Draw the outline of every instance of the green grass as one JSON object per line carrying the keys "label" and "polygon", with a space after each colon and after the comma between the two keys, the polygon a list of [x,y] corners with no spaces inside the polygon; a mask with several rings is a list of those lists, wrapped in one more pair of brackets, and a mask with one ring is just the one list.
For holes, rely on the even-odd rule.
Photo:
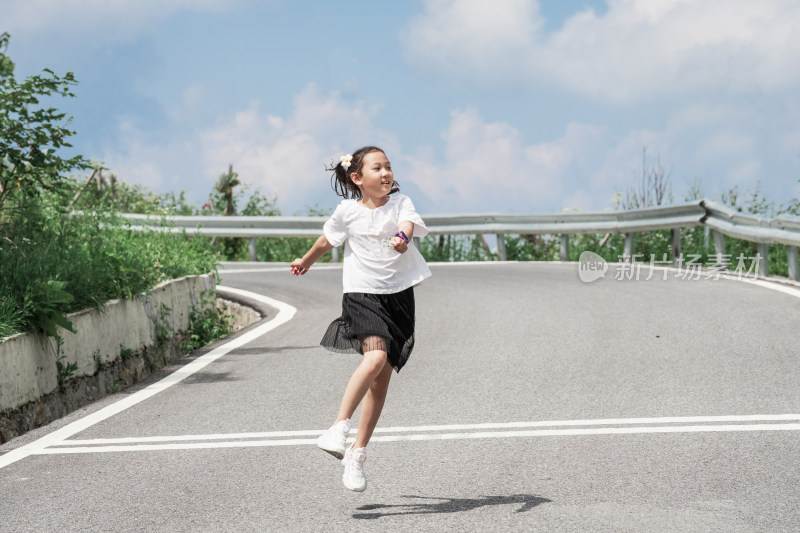
{"label": "green grass", "polygon": [[15,204],[5,206],[0,215],[0,338],[22,331],[47,330],[47,318],[41,311],[49,309],[62,313],[100,306],[110,299],[128,298],[148,290],[163,281],[187,275],[208,273],[215,270],[219,257],[207,238],[186,236],[157,231],[133,232],[110,212],[70,216],[64,195],[46,194],[40,197],[23,199]]}

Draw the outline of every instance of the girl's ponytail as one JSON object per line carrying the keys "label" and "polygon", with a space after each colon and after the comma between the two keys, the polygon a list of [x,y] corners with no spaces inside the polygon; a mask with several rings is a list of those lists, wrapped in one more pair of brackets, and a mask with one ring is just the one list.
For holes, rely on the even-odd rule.
{"label": "girl's ponytail", "polygon": [[[330,167],[326,167],[326,170],[334,172],[331,178],[331,185],[337,195],[341,196],[346,199],[351,198],[360,198],[361,194],[360,191],[350,177],[353,168],[352,163],[348,164],[341,160],[334,165],[333,162]],[[344,167],[349,166],[349,168]]]}

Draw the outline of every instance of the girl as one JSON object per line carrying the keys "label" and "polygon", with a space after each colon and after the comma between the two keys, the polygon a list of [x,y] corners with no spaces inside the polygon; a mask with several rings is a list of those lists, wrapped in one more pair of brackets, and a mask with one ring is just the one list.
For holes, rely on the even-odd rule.
{"label": "girl", "polygon": [[[332,185],[336,193],[344,198],[324,226],[323,233],[307,253],[290,264],[294,275],[303,275],[325,253],[344,243],[342,315],[331,323],[321,342],[322,346],[334,352],[360,353],[364,356],[347,384],[335,422],[317,441],[318,447],[342,460],[344,467],[343,482],[347,489],[360,492],[366,489],[363,465],[366,459],[366,448],[382,411],[393,367],[398,373],[408,359],[414,344],[415,309],[413,287],[431,275],[425,261],[413,245],[412,238],[425,236],[428,231],[409,198],[399,193],[388,158],[380,148],[368,146],[340,158],[340,162],[326,170],[333,170]],[[350,428],[350,418],[363,398],[357,434],[353,447],[347,449],[345,444]]]}

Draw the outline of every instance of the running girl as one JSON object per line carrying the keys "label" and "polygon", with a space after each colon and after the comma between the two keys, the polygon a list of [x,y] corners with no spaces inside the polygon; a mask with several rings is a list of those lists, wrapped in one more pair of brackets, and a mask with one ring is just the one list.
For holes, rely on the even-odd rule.
{"label": "running girl", "polygon": [[[344,466],[343,483],[350,490],[361,492],[367,488],[363,467],[366,458],[366,449],[384,405],[392,370],[399,372],[409,358],[414,345],[415,309],[413,287],[432,274],[411,238],[427,235],[427,228],[408,197],[400,194],[387,156],[380,148],[368,146],[341,157],[339,163],[327,169],[333,171],[332,185],[336,193],[344,198],[324,226],[323,233],[305,255],[290,263],[294,275],[304,275],[319,258],[334,247],[344,244],[342,315],[331,323],[320,344],[331,351],[343,353],[361,353],[363,358],[348,382],[334,424],[316,441],[320,448],[342,460]],[[353,447],[346,448],[351,416],[362,401],[357,433]]]}

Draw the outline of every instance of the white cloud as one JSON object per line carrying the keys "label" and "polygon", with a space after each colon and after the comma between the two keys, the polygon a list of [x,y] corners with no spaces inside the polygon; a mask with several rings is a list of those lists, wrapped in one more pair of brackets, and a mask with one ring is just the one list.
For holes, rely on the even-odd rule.
{"label": "white cloud", "polygon": [[485,76],[498,72],[508,71],[510,60],[506,55],[511,54],[518,57],[520,53],[525,54],[532,44],[542,22],[537,15],[537,4],[528,0],[499,0],[492,2],[481,0],[430,0],[425,2],[426,13],[411,22],[401,33],[406,46],[406,55],[414,61],[420,61],[436,68],[442,67],[447,70],[476,69]]}
{"label": "white cloud", "polygon": [[[538,143],[526,143],[520,131],[506,123],[485,121],[475,108],[452,111],[449,125],[442,134],[444,150],[424,146],[410,154],[392,135],[375,124],[380,106],[345,99],[338,93],[321,93],[313,84],[295,96],[293,110],[285,117],[264,112],[262,102],[253,101],[245,108],[211,126],[185,127],[186,135],[173,135],[166,144],[154,140],[128,122],[120,124],[116,149],[105,151],[104,161],[125,181],[161,191],[190,189],[190,199],[203,200],[220,174],[232,163],[242,182],[278,197],[278,205],[286,215],[301,212],[309,205],[333,206],[338,201],[330,187],[330,173],[323,168],[341,154],[367,144],[376,144],[386,150],[394,164],[396,176],[405,192],[415,191],[414,199],[426,212],[487,211],[506,210],[520,212],[552,210],[566,192],[568,169],[580,169],[602,133],[598,128],[578,124],[568,125],[560,139]],[[185,91],[184,100],[170,115],[176,123],[184,115],[183,108],[197,106],[197,89]]]}
{"label": "white cloud", "polygon": [[[204,200],[219,175],[232,163],[243,182],[276,196],[283,214],[303,213],[305,205],[333,206],[338,201],[330,188],[330,175],[322,167],[344,153],[366,144],[377,144],[387,151],[404,192],[410,193],[422,213],[489,212],[547,213],[569,208],[598,211],[610,206],[614,191],[637,185],[642,166],[642,149],[646,147],[650,164],[659,161],[671,175],[676,202],[680,202],[691,178],[701,178],[705,195],[712,197],[738,184],[741,189],[754,188],[760,179],[769,197],[786,198],[797,192],[796,176],[775,174],[776,169],[798,169],[797,149],[789,152],[784,145],[799,137],[800,109],[779,118],[735,103],[701,99],[672,109],[661,125],[615,130],[584,123],[570,123],[557,135],[533,141],[511,123],[486,120],[476,108],[455,109],[441,135],[441,146],[424,146],[410,150],[380,126],[380,105],[349,99],[336,92],[323,92],[312,84],[295,96],[291,111],[281,116],[267,111],[263,102],[254,101],[234,114],[218,116],[214,126],[182,123],[183,134],[173,134],[165,145],[127,123],[120,129],[117,151],[106,152],[105,161],[123,180],[161,191],[189,189],[193,199]],[[176,124],[203,106],[204,93],[201,87],[190,87],[184,94],[184,101],[169,115]]]}
{"label": "white cloud", "polygon": [[800,70],[792,67],[800,51],[800,33],[793,30],[800,25],[800,3],[790,0],[608,0],[608,11],[601,16],[587,8],[566,20],[559,30],[547,33],[543,30],[538,0],[502,0],[489,4],[475,0],[426,0],[422,14],[415,18],[401,33],[408,62],[431,70],[489,84],[521,80],[538,85],[553,85],[605,100],[620,101],[647,99],[660,95],[687,94],[698,90],[769,91],[786,89],[800,82]]}
{"label": "white cloud", "polygon": [[504,210],[519,212],[530,212],[550,207],[563,197],[567,183],[567,170],[578,166],[585,155],[581,152],[601,134],[598,128],[577,124],[569,125],[562,137],[554,141],[532,144],[526,144],[520,131],[506,123],[486,123],[475,108],[452,111],[450,125],[441,136],[444,142],[443,161],[438,161],[430,155],[419,154],[408,161],[410,169],[409,178],[428,198],[427,203],[437,212],[498,211],[498,205]]}
{"label": "white cloud", "polygon": [[195,110],[201,109],[216,94],[200,85],[189,86],[183,93],[181,102],[168,112],[167,136],[147,131],[132,120],[121,120],[114,139],[109,139],[101,158],[123,181],[161,192],[187,190],[189,199],[195,202],[203,202],[219,177],[231,163],[243,183],[268,195],[276,195],[282,212],[289,215],[304,212],[304,207],[318,204],[323,207],[335,205],[336,197],[330,187],[330,174],[324,167],[342,154],[367,144],[377,144],[393,154],[400,154],[399,146],[393,135],[377,128],[372,122],[381,106],[345,99],[338,93],[321,93],[313,83],[295,96],[292,110],[286,117],[267,113],[262,102],[253,100],[247,107],[232,114],[216,115],[202,113],[202,125]]}
{"label": "white cloud", "polygon": [[323,168],[340,155],[366,144],[377,144],[392,153],[397,151],[397,143],[391,135],[376,128],[372,122],[380,107],[360,102],[346,101],[339,93],[320,94],[316,86],[311,85],[294,98],[294,110],[289,117],[281,117],[264,113],[260,102],[253,102],[230,120],[199,133],[206,176],[215,176],[232,164],[243,182],[254,185],[265,193],[276,194],[283,213],[292,214],[318,202],[332,205],[330,199],[335,197],[330,187],[330,174]]}

